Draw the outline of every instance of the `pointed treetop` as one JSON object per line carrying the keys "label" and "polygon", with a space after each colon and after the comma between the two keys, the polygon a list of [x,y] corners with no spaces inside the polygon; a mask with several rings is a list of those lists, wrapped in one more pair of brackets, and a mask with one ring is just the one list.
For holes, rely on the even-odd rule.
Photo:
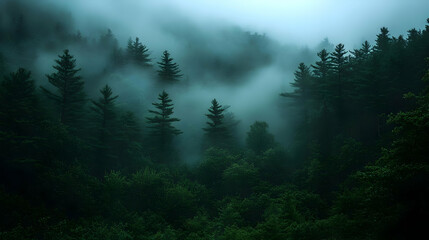
{"label": "pointed treetop", "polygon": [[152,117],[146,117],[147,121],[151,126],[148,127],[152,129],[151,135],[160,137],[167,141],[166,139],[170,139],[172,136],[177,135],[183,133],[170,124],[174,122],[180,121],[180,119],[171,117],[174,112],[173,111],[174,107],[173,106],[172,101],[169,97],[167,92],[163,91],[163,92],[159,94],[158,99],[161,102],[151,104],[158,110],[149,110],[150,114],[151,113],[155,115]]}
{"label": "pointed treetop", "polygon": [[133,42],[131,38],[129,38],[128,43],[127,49],[128,57],[133,63],[139,65],[143,67],[150,67],[152,66],[151,62],[150,55],[148,52],[149,50],[146,46],[141,43],[138,37],[137,36]]}
{"label": "pointed treetop", "polygon": [[163,53],[162,57],[160,62],[158,62],[159,67],[158,74],[159,77],[162,82],[170,82],[170,83],[174,82],[178,82],[183,76],[183,74],[181,74],[181,71],[177,63],[173,62],[174,59],[170,57],[170,54],[166,49]]}

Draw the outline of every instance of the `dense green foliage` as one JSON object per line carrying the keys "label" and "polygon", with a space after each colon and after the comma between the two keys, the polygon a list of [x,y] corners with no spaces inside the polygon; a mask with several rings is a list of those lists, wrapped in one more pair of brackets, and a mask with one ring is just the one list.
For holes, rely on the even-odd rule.
{"label": "dense green foliage", "polygon": [[[55,72],[47,76],[50,87],[37,88],[30,72],[22,68],[3,77],[0,87],[0,239],[284,239],[414,239],[425,232],[429,217],[429,25],[422,31],[410,30],[408,37],[390,37],[387,28],[382,28],[373,48],[366,42],[358,49],[348,52],[343,44],[338,44],[332,53],[322,49],[318,54],[319,60],[312,65],[299,64],[292,87],[293,92],[281,93],[279,99],[288,103],[286,111],[294,116],[292,141],[286,149],[276,142],[267,122],[257,121],[249,127],[244,145],[232,140],[234,119],[227,119],[224,106],[213,100],[207,114],[207,126],[200,131],[208,140],[199,161],[193,165],[187,164],[186,153],[181,155],[176,139],[183,132],[174,126],[180,119],[173,117],[174,105],[166,91],[161,92],[148,115],[138,116],[116,102],[121,99],[107,83],[99,92],[102,96],[86,105],[85,90],[93,90],[90,82],[80,76],[79,59],[75,59],[66,49],[56,62]],[[148,49],[137,39],[128,43],[127,55],[133,61],[118,62],[115,66],[132,64],[150,67]],[[164,81],[179,84],[180,71],[166,50],[160,63],[159,77]],[[102,39],[113,55],[120,54],[110,31]],[[0,58],[0,71],[6,69],[7,59]]]}

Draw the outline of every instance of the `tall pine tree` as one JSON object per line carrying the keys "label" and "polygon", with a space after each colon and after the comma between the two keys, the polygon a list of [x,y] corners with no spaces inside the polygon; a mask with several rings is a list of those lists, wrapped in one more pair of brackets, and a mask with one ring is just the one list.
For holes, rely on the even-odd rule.
{"label": "tall pine tree", "polygon": [[291,98],[294,100],[293,104],[298,107],[302,108],[302,117],[305,124],[308,120],[311,104],[312,106],[313,90],[313,77],[311,73],[310,68],[303,63],[299,63],[298,70],[294,72],[295,77],[294,82],[290,83],[294,87],[294,91],[290,93],[282,93],[281,96]]}
{"label": "tall pine tree", "polygon": [[140,39],[136,37],[134,42],[131,39],[131,37],[128,41],[127,50],[128,57],[131,61],[133,63],[139,66],[141,66],[147,68],[152,66],[150,56],[149,52],[148,54],[149,49],[138,40]]}
{"label": "tall pine tree", "polygon": [[38,116],[38,99],[36,95],[34,82],[31,78],[31,74],[32,73],[20,67],[16,72],[4,77],[4,81],[1,82],[0,89],[0,102],[2,103],[0,106],[0,130],[13,132],[20,135],[25,134],[32,130],[32,125]]}
{"label": "tall pine tree", "polygon": [[93,167],[94,171],[96,175],[101,177],[107,171],[118,168],[117,158],[112,150],[115,144],[114,139],[115,130],[114,125],[115,116],[114,107],[115,101],[119,95],[113,96],[112,89],[107,85],[100,90],[101,96],[98,101],[91,100],[93,105],[91,108],[96,114],[98,118],[98,122],[96,128],[96,137],[94,146],[95,150],[95,163]]}
{"label": "tall pine tree", "polygon": [[84,83],[81,76],[76,74],[82,69],[76,67],[76,61],[73,56],[69,54],[69,50],[65,49],[63,55],[59,56],[59,59],[54,61],[58,64],[52,67],[57,71],[47,76],[49,83],[56,88],[56,92],[53,92],[44,87],[41,87],[46,94],[48,98],[52,99],[59,108],[59,118],[60,122],[66,125],[71,126],[75,125],[77,120],[80,118],[86,99],[84,91]]}
{"label": "tall pine tree", "polygon": [[331,65],[329,59],[329,54],[327,50],[326,49],[322,49],[317,55],[319,57],[319,61],[318,61],[313,65],[310,66],[313,68],[314,82],[314,94],[320,105],[322,105],[326,104],[327,85],[328,79],[331,69]]}
{"label": "tall pine tree", "polygon": [[102,129],[105,129],[110,121],[114,119],[115,116],[114,109],[115,100],[119,97],[118,95],[114,96],[111,95],[113,95],[111,87],[106,84],[100,91],[102,97],[100,97],[98,101],[93,101],[92,99],[93,106],[90,108],[99,116],[101,120],[100,125]]}
{"label": "tall pine tree", "polygon": [[328,85],[328,89],[331,93],[330,97],[332,102],[336,109],[338,114],[343,118],[344,110],[344,106],[346,83],[346,78],[345,78],[347,63],[346,51],[344,45],[340,43],[335,48],[334,52],[332,52],[330,58],[333,74],[330,80]]}
{"label": "tall pine tree", "polygon": [[209,126],[203,129],[207,138],[207,142],[209,146],[213,146],[220,147],[225,146],[230,136],[228,129],[224,122],[224,112],[226,108],[219,104],[216,99],[212,99],[212,106],[208,109],[209,113],[205,114],[209,121],[205,123]]}
{"label": "tall pine tree", "polygon": [[181,134],[182,132],[173,126],[172,123],[180,121],[180,119],[172,117],[174,107],[172,101],[169,97],[168,93],[164,91],[158,96],[159,103],[151,103],[158,110],[149,110],[149,112],[153,114],[153,117],[146,117],[150,130],[150,137],[151,137],[150,141],[153,145],[153,149],[157,152],[154,153],[161,158],[161,161],[166,161],[165,157],[170,157],[169,154],[173,151],[172,141],[175,136]]}
{"label": "tall pine tree", "polygon": [[160,81],[166,83],[172,83],[177,82],[181,79],[182,75],[178,65],[177,63],[173,62],[173,58],[170,57],[170,54],[166,49],[163,53],[162,57],[160,62],[158,62],[159,67],[158,74]]}

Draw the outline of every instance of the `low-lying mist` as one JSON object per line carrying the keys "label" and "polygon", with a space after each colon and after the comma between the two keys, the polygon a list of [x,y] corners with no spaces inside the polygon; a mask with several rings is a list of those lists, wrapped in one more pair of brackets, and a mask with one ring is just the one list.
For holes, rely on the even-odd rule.
{"label": "low-lying mist", "polygon": [[[323,48],[332,49],[334,45],[326,38],[314,47],[303,46],[298,43],[294,45],[281,43],[267,35],[249,32],[229,21],[219,21],[214,23],[203,17],[200,22],[194,17],[187,17],[163,3],[152,3],[138,4],[134,1],[126,1],[117,9],[113,7],[117,4],[103,4],[98,1],[85,2],[86,10],[80,3],[45,0],[36,2],[20,1],[2,1],[1,6],[1,47],[0,51],[8,61],[8,69],[13,70],[18,67],[30,68],[37,83],[44,86],[48,84],[45,74],[51,74],[54,61],[63,49],[69,49],[76,59],[84,79],[88,97],[92,99],[98,98],[100,88],[108,83],[119,97],[117,104],[120,108],[133,111],[140,120],[143,126],[152,102],[157,101],[157,95],[165,89],[173,99],[175,116],[181,119],[175,126],[184,132],[177,140],[189,159],[201,141],[207,119],[205,115],[212,99],[216,98],[223,106],[229,106],[228,112],[238,122],[237,133],[242,144],[250,125],[256,121],[264,121],[268,123],[271,131],[283,146],[287,146],[292,137],[288,133],[288,124],[293,118],[293,113],[284,112],[285,99],[280,97],[280,93],[290,90],[290,84],[293,80],[293,73],[300,62],[311,63],[317,58],[316,53]],[[116,54],[125,53],[128,39],[137,37],[148,48],[154,68],[147,70],[131,65],[113,66],[113,62],[118,61]],[[156,81],[157,62],[164,50],[168,50],[181,69],[183,76],[179,83],[170,85],[159,85]],[[13,26],[20,32],[10,31]]]}

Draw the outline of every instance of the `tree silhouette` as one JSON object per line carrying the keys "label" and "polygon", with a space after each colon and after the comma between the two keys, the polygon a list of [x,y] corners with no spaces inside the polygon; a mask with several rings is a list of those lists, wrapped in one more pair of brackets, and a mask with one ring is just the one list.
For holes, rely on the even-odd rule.
{"label": "tree silhouette", "polygon": [[158,64],[159,66],[158,75],[161,82],[168,82],[170,83],[177,82],[181,79],[182,75],[178,65],[177,63],[173,62],[173,58],[170,57],[170,54],[166,49],[163,53],[161,60]]}
{"label": "tree silhouette", "polygon": [[261,154],[267,150],[274,147],[275,145],[274,136],[267,131],[269,125],[265,122],[261,122],[257,121],[255,123],[250,126],[250,130],[247,134],[246,143],[247,147],[251,149],[257,154]]}
{"label": "tree silhouette", "polygon": [[76,68],[76,61],[73,56],[69,54],[69,50],[65,49],[63,55],[59,56],[60,59],[54,61],[58,64],[52,67],[57,71],[47,76],[49,83],[56,88],[56,93],[49,90],[44,87],[41,87],[48,97],[54,101],[59,108],[60,122],[69,126],[75,123],[80,117],[80,112],[82,109],[86,100],[84,91],[84,83],[81,77],[77,74],[81,69]]}
{"label": "tree silhouette", "polygon": [[104,130],[105,129],[108,122],[114,118],[114,109],[113,111],[115,100],[119,97],[118,95],[114,96],[112,96],[112,89],[106,84],[100,91],[101,95],[102,93],[102,97],[100,97],[98,101],[93,101],[92,99],[93,106],[90,108],[101,117],[101,126]]}
{"label": "tree silhouette", "polygon": [[181,120],[170,116],[173,114],[173,106],[172,101],[164,90],[158,97],[159,103],[151,103],[158,110],[150,110],[148,111],[154,115],[153,117],[146,117],[150,130],[151,128],[150,135],[151,139],[150,140],[153,146],[156,150],[162,161],[166,161],[165,157],[167,157],[167,153],[172,150],[172,141],[175,136],[181,134],[182,132],[173,126],[172,123],[180,121]]}
{"label": "tree silhouette", "polygon": [[229,132],[227,127],[224,122],[224,112],[226,108],[219,104],[216,99],[211,100],[212,106],[208,109],[209,113],[205,114],[209,121],[205,123],[209,126],[203,129],[207,138],[209,144],[215,146],[221,146],[223,142],[227,142],[227,138],[229,138]]}
{"label": "tree silhouette", "polygon": [[150,56],[149,52],[148,54],[149,49],[144,45],[140,42],[138,37],[136,37],[134,42],[133,40],[132,42],[131,37],[128,41],[127,49],[127,53],[129,58],[134,64],[144,67],[150,67],[152,66]]}

